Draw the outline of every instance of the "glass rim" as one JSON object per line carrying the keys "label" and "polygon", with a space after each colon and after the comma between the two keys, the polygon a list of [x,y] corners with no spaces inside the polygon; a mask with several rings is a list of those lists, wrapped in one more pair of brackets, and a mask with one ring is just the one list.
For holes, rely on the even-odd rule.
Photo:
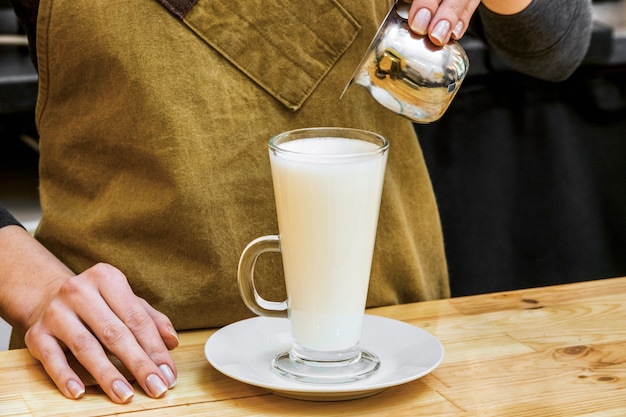
{"label": "glass rim", "polygon": [[342,138],[360,140],[367,140],[371,143],[377,143],[378,147],[372,150],[363,152],[340,154],[315,154],[315,156],[330,158],[341,158],[360,157],[381,154],[387,151],[389,147],[389,140],[384,136],[374,132],[362,129],[342,127],[313,127],[311,128],[303,128],[286,131],[273,136],[268,142],[269,149],[273,152],[297,155],[312,155],[307,153],[295,151],[281,147],[279,141],[286,138],[293,138],[293,140],[312,138]]}

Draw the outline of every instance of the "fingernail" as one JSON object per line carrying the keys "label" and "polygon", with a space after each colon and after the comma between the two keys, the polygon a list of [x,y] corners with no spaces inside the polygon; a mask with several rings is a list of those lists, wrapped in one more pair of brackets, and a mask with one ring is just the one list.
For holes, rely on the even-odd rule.
{"label": "fingernail", "polygon": [[442,21],[438,22],[433,31],[431,34],[431,36],[438,40],[441,44],[443,44],[447,37],[450,30],[450,23],[446,20],[440,20]]}
{"label": "fingernail", "polygon": [[176,340],[179,340],[178,334],[177,333],[173,327],[169,326],[168,327],[168,331],[172,336],[176,338]]}
{"label": "fingernail", "polygon": [[146,381],[146,385],[151,395],[155,398],[160,398],[166,393],[168,389],[159,376],[155,374],[152,374],[147,377]]}
{"label": "fingernail", "polygon": [[455,39],[459,39],[461,36],[464,25],[462,21],[458,21],[452,33]]}
{"label": "fingernail", "polygon": [[85,391],[85,390],[81,384],[74,380],[69,380],[67,383],[67,388],[70,393],[74,399],[78,399],[82,397],[84,395]]}
{"label": "fingernail", "polygon": [[168,386],[170,389],[174,387],[175,387],[177,381],[175,376],[172,370],[168,365],[164,364],[163,364],[159,366],[159,368],[168,381]]}
{"label": "fingernail", "polygon": [[411,30],[419,34],[424,35],[427,33],[428,27],[432,16],[430,10],[426,9],[427,8],[423,8],[418,11],[413,20],[411,24]]}
{"label": "fingernail", "polygon": [[127,384],[120,380],[116,380],[112,385],[112,389],[114,393],[118,396],[120,400],[124,403],[128,402],[134,395],[132,390]]}

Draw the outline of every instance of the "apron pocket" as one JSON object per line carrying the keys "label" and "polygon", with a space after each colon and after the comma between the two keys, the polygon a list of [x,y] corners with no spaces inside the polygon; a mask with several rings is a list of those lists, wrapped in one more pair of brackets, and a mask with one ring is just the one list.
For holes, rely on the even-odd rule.
{"label": "apron pocket", "polygon": [[[304,103],[333,65],[353,41],[360,29],[358,22],[335,0],[271,0],[220,1],[214,0],[199,0],[195,3],[188,0],[182,0],[180,8],[170,7],[169,11],[182,17],[183,22],[209,45],[218,51],[235,66],[287,107],[295,111]],[[167,2],[171,6],[177,1],[159,0],[164,6]]]}

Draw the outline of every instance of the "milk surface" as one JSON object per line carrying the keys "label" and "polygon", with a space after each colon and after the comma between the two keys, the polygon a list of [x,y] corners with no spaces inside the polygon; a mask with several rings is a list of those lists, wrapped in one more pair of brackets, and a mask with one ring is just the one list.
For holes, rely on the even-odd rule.
{"label": "milk surface", "polygon": [[[279,146],[283,149],[288,149],[297,153],[286,154],[270,152],[285,275],[292,332],[297,345],[310,349],[330,351],[348,349],[358,344],[368,287],[387,153],[374,152],[379,146],[362,140],[335,138],[295,139]],[[364,156],[353,157],[340,161],[336,155],[354,154],[372,152]],[[304,161],[303,154],[318,154],[314,161]]]}

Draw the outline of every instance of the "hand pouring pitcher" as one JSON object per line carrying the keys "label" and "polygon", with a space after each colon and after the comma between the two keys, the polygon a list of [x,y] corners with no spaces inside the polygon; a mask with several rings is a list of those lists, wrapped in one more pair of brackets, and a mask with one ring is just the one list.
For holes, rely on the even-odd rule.
{"label": "hand pouring pitcher", "polygon": [[418,35],[410,30],[407,19],[411,3],[401,0],[397,0],[390,10],[349,83],[341,94],[342,98],[349,86],[355,84],[363,86],[377,102],[393,112],[404,116],[418,123],[428,123],[438,120],[444,114],[460,87],[469,67],[468,57],[462,47],[454,40],[442,47],[435,46],[426,36]]}

